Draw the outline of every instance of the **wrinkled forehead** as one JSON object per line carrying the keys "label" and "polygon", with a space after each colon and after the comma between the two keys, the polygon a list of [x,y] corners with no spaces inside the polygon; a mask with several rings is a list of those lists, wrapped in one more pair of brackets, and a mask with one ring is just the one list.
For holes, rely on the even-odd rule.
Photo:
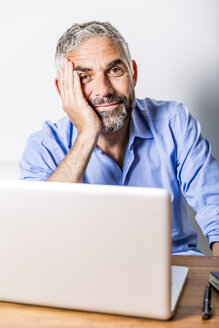
{"label": "wrinkled forehead", "polygon": [[76,48],[71,51],[66,53],[66,57],[76,65],[87,65],[91,66],[98,62],[100,64],[104,66],[109,62],[113,60],[120,59],[128,65],[127,60],[122,50],[117,41],[113,39],[106,37],[91,37],[86,39]]}

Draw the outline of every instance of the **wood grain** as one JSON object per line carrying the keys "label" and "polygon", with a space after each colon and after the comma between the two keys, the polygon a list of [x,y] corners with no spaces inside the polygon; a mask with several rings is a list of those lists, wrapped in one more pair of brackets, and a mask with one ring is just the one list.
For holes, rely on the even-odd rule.
{"label": "wood grain", "polygon": [[219,327],[219,294],[212,290],[212,303],[214,306],[214,312],[213,316],[210,320],[204,321],[201,318],[201,314],[202,304],[205,286],[209,278],[209,272],[219,270],[219,257],[185,256],[172,256],[172,264],[186,266],[190,268],[186,285],[181,297],[177,310],[173,318],[169,321],[164,322],[160,321],[135,318],[111,315],[82,312],[42,307],[18,304],[0,302],[0,328],[33,328],[37,327],[46,328],[68,328],[85,328],[128,328],[161,327],[188,328],[210,327],[214,328]]}

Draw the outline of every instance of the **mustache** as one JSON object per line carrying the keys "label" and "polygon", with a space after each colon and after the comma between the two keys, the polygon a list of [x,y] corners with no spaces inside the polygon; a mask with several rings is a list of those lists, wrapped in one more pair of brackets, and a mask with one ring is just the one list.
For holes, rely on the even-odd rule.
{"label": "mustache", "polygon": [[90,106],[91,105],[93,107],[97,105],[107,104],[109,103],[113,103],[115,102],[119,104],[123,103],[125,106],[127,103],[127,99],[125,95],[109,95],[111,96],[103,97],[98,97],[93,99],[89,99],[87,100]]}

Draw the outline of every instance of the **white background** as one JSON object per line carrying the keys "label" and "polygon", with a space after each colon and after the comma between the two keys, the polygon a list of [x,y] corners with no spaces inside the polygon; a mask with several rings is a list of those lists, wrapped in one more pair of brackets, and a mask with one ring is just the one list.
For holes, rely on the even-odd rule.
{"label": "white background", "polygon": [[67,0],[40,0],[36,1],[20,0],[1,0],[0,5],[0,88],[1,92],[0,103],[1,109],[0,132],[0,161],[18,161],[21,155],[28,136],[33,132],[40,129],[44,121],[48,119],[55,121],[63,116],[60,100],[54,86],[55,69],[54,60],[55,49],[59,37],[75,22],[81,23],[92,20],[110,21],[124,36],[129,44],[132,55],[138,64],[139,72],[139,79],[135,94],[140,98],[151,97],[157,99],[182,101],[194,116],[200,121],[204,135],[210,140],[214,154],[219,160],[219,149],[218,145],[219,135],[219,26],[219,0],[138,0],[132,1],[112,0],[108,1],[100,0],[85,0],[81,1]]}

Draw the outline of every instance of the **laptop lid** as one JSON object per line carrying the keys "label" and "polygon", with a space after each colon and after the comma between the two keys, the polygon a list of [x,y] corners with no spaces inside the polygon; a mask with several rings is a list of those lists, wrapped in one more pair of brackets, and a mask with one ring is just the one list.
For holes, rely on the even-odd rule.
{"label": "laptop lid", "polygon": [[169,195],[165,190],[134,187],[37,182],[2,180],[0,184],[0,197],[1,201],[0,214],[0,300],[60,307],[82,310],[164,319],[168,319],[171,315],[171,276],[170,265],[171,243],[171,207]]}

